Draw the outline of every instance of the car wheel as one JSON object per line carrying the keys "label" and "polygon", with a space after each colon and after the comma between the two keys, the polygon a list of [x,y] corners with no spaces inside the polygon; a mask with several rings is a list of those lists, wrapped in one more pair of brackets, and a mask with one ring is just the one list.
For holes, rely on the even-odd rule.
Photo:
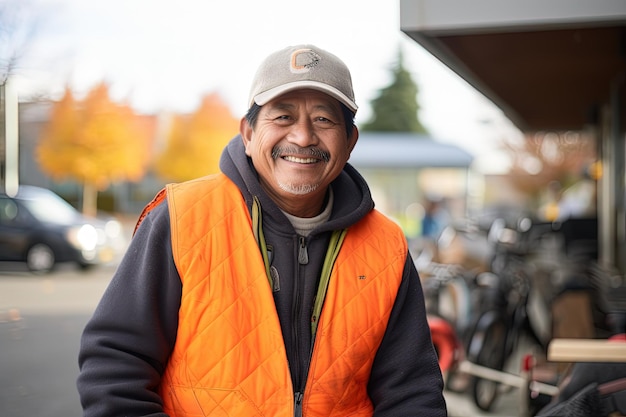
{"label": "car wheel", "polygon": [[28,269],[33,272],[42,273],[48,272],[53,269],[55,262],[55,256],[53,251],[47,244],[39,243],[31,247],[28,251],[26,260]]}

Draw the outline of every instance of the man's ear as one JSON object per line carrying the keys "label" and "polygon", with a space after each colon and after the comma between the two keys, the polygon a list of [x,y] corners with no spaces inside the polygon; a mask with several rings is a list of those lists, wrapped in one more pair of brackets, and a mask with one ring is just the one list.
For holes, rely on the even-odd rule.
{"label": "man's ear", "polygon": [[252,133],[252,128],[249,123],[246,117],[242,117],[240,121],[240,133],[244,146],[246,153],[246,155],[250,156],[248,149],[248,145],[250,144]]}
{"label": "man's ear", "polygon": [[350,153],[351,153],[355,146],[358,140],[359,134],[358,128],[356,126],[353,126],[352,136],[348,138],[348,144]]}

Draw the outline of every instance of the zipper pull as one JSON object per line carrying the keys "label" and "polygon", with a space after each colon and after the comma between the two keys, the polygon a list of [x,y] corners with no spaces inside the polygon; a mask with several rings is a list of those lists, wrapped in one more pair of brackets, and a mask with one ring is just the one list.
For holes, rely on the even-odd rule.
{"label": "zipper pull", "polygon": [[302,417],[302,403],[303,395],[301,392],[297,392],[293,394],[295,398],[294,405],[294,416],[297,417]]}
{"label": "zipper pull", "polygon": [[307,248],[305,242],[305,238],[300,236],[299,240],[300,244],[299,245],[299,250],[298,261],[301,265],[305,265],[308,264],[309,260]]}

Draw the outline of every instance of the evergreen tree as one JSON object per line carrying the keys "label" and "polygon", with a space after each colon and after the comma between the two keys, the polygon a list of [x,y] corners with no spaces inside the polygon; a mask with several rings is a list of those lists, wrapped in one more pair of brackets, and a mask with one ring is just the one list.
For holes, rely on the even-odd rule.
{"label": "evergreen tree", "polygon": [[409,132],[426,134],[427,131],[418,119],[419,106],[417,100],[418,89],[417,85],[413,80],[410,73],[405,69],[402,50],[399,50],[398,57],[398,62],[392,70],[393,80],[391,84],[381,90],[378,97],[372,100],[371,104],[373,113],[371,119],[360,127],[360,130],[374,132]]}

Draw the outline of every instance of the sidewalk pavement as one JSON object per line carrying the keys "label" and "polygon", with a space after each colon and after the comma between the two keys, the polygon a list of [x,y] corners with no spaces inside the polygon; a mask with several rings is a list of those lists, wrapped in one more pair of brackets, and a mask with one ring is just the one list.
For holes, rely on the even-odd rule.
{"label": "sidewalk pavement", "polygon": [[502,394],[497,400],[492,411],[486,412],[481,410],[476,407],[469,393],[457,393],[446,390],[444,394],[447,404],[449,417],[520,417],[519,389],[511,389],[511,391]]}

